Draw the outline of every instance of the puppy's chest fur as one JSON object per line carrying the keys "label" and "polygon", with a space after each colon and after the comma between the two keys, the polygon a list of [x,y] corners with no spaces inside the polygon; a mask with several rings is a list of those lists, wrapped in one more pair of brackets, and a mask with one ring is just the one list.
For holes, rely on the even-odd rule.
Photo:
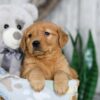
{"label": "puppy's chest fur", "polygon": [[[58,66],[58,62],[57,59],[50,59],[42,58],[30,57],[26,57],[24,61],[24,64],[22,70],[23,68],[23,73],[25,70],[25,72],[29,70],[29,69],[34,70],[34,68],[39,68],[43,73],[45,77],[45,78],[50,80],[51,79],[52,80],[54,76],[54,72],[55,73],[57,68],[56,67]],[[28,68],[27,66],[28,64]]]}

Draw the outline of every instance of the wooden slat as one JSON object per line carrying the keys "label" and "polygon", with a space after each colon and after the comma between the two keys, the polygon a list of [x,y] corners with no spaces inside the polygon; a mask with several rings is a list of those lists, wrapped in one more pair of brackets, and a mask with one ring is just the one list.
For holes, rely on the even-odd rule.
{"label": "wooden slat", "polygon": [[80,14],[79,23],[79,27],[83,37],[84,41],[84,46],[86,44],[87,40],[88,34],[87,34],[89,29],[91,29],[92,30],[94,39],[96,40],[95,28],[96,22],[96,15],[95,17],[96,13],[96,8],[97,0],[81,0],[80,5]]}
{"label": "wooden slat", "polygon": [[[97,0],[97,8],[95,18],[96,16],[96,27],[95,25],[96,29],[96,35],[97,37],[96,44],[97,58],[99,68],[99,74],[100,73],[100,4],[100,0]],[[100,94],[100,74],[99,75],[99,78],[98,83],[97,92],[99,92]]]}

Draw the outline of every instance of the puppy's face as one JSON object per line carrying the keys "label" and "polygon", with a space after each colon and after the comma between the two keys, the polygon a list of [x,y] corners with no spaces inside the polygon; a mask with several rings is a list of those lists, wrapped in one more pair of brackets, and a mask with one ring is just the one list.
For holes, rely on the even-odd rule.
{"label": "puppy's face", "polygon": [[31,54],[37,55],[41,55],[46,53],[49,52],[49,53],[57,49],[58,48],[62,48],[65,44],[67,42],[68,38],[67,34],[66,34],[56,25],[52,23],[48,22],[39,22],[37,23],[36,23],[29,27],[25,32],[21,43],[21,47],[24,52],[26,51]]}

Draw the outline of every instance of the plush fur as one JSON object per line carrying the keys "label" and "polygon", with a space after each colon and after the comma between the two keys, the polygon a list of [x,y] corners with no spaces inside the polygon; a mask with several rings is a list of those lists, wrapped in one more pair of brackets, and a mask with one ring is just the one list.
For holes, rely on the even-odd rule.
{"label": "plush fur", "polygon": [[[21,77],[26,78],[30,81],[30,83],[34,90],[39,91],[43,89],[45,82],[45,80],[54,80],[54,88],[57,93],[61,95],[62,94],[64,94],[67,90],[68,88],[67,83],[68,85],[68,80],[71,79],[77,78],[77,74],[76,73],[70,66],[62,53],[62,49],[65,44],[68,40],[68,37],[66,33],[65,35],[65,31],[64,33],[61,28],[60,28],[56,25],[50,22],[39,22],[37,23],[36,23],[31,26],[26,30],[22,39],[21,46],[22,49],[25,54],[25,57],[22,64],[21,73]],[[35,42],[33,41],[38,41],[40,42],[39,46],[34,47],[33,43]]]}

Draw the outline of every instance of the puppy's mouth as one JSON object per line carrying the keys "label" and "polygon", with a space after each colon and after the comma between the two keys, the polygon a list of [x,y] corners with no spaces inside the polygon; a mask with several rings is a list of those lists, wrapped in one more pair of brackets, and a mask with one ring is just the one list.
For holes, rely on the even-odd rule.
{"label": "puppy's mouth", "polygon": [[33,53],[35,54],[39,54],[43,53],[43,51],[41,47],[36,48],[38,47],[33,47]]}
{"label": "puppy's mouth", "polygon": [[33,48],[33,52],[42,52],[41,48]]}
{"label": "puppy's mouth", "polygon": [[41,56],[45,54],[45,53],[39,50],[33,50],[33,55],[36,56]]}
{"label": "puppy's mouth", "polygon": [[37,48],[33,48],[32,53],[34,56],[43,56],[47,54],[48,50],[46,49],[44,49],[41,47]]}

